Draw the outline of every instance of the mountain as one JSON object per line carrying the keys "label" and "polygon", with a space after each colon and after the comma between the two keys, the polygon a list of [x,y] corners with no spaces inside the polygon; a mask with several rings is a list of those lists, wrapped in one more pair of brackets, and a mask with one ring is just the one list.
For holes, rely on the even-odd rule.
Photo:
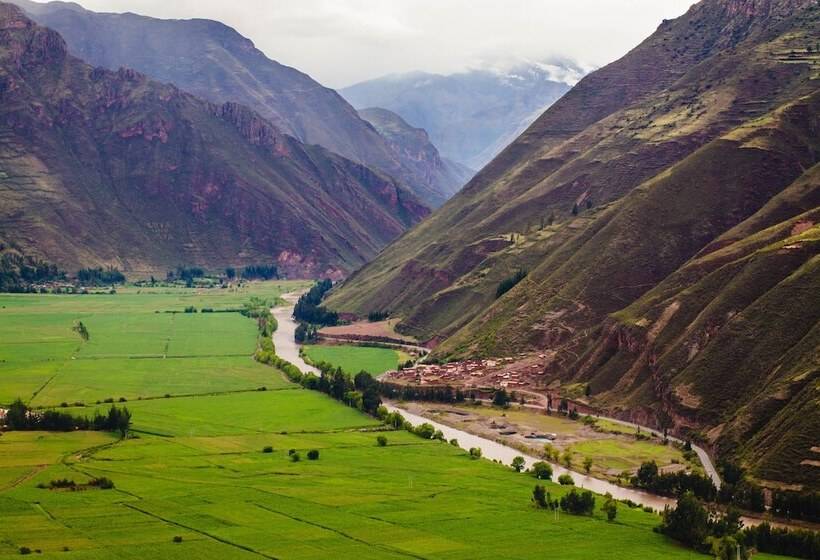
{"label": "mountain", "polygon": [[[399,330],[438,344],[434,354],[443,359],[538,352],[549,357],[543,380],[567,386],[589,386],[592,403],[613,414],[657,425],[670,415],[677,430],[701,439],[721,456],[740,459],[759,479],[820,487],[814,444],[819,429],[820,308],[817,304],[819,259],[820,61],[816,39],[820,34],[820,8],[814,0],[702,0],[679,19],[663,22],[654,34],[621,59],[585,77],[443,207],[392,244],[333,293],[327,304],[338,310],[359,313],[385,309],[402,318]],[[530,273],[514,288],[496,300],[498,284],[522,268]]]}
{"label": "mountain", "polygon": [[548,107],[568,91],[584,75],[584,70],[569,62],[545,63],[519,62],[495,69],[484,69],[446,75],[440,75],[420,72],[387,76],[357,84],[340,90],[341,94],[357,108],[380,107],[393,111],[413,126],[423,128],[428,131],[433,142],[445,157],[474,169],[480,169],[525,129]]}
{"label": "mountain", "polygon": [[164,20],[134,14],[95,13],[73,3],[57,2],[39,3],[28,0],[16,0],[32,19],[59,32],[67,42],[71,53],[93,65],[115,70],[121,67],[132,68],[156,80],[171,83],[192,94],[216,103],[237,102],[250,107],[272,123],[280,130],[308,144],[318,144],[351,160],[360,162],[400,180],[428,205],[437,207],[463,184],[441,184],[430,182],[427,177],[436,177],[435,172],[425,170],[419,175],[417,162],[405,160],[402,154],[392,151],[388,142],[371,126],[335,91],[321,85],[304,73],[269,59],[247,38],[220,22],[202,19],[180,20]]}
{"label": "mountain", "polygon": [[196,98],[172,85],[158,83],[131,69],[113,71],[92,67],[69,55],[60,34],[31,22],[14,4],[0,4],[0,231],[0,237],[34,258],[44,258],[66,269],[110,264],[135,273],[162,271],[180,264],[214,267],[275,262],[290,276],[340,275],[371,259],[385,244],[428,213],[427,208],[391,178],[315,145],[306,145],[284,133],[250,109],[235,103],[216,104]]}
{"label": "mountain", "polygon": [[[463,185],[476,173],[465,166],[441,157],[436,147],[431,143],[427,132],[423,129],[412,127],[398,115],[388,110],[380,108],[366,108],[359,111],[359,115],[373,126],[390,144],[391,148],[394,152],[402,154],[404,161],[415,167],[414,172],[432,184],[459,186]],[[452,188],[444,191],[448,198],[457,192],[458,188]]]}

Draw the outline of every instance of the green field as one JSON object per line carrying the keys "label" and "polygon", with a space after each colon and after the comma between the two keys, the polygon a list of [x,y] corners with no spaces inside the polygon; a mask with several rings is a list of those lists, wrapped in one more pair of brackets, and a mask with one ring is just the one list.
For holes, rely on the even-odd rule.
{"label": "green field", "polygon": [[[92,404],[99,400],[124,397],[128,400],[158,396],[233,391],[280,386],[285,382],[251,359],[255,346],[255,322],[237,313],[180,313],[188,306],[221,310],[238,309],[253,296],[275,302],[281,293],[302,287],[304,283],[268,282],[252,283],[236,289],[124,288],[114,295],[0,295],[0,403],[8,403],[19,397],[33,406],[57,405],[63,402]],[[75,321],[83,321],[91,337],[85,342],[71,329]]]}
{"label": "green field", "polygon": [[379,375],[390,370],[395,370],[400,360],[405,354],[400,355],[397,351],[387,348],[346,345],[307,345],[303,347],[306,356],[314,363],[326,362],[342,368],[346,373],[355,374],[363,370],[374,375]]}
{"label": "green field", "polygon": [[[126,291],[110,296],[1,296],[0,387],[5,401],[19,395],[44,405],[85,399],[87,407],[66,409],[79,414],[92,414],[96,396],[138,395],[126,404],[133,413],[132,437],[122,441],[107,433],[5,432],[0,439],[0,558],[19,558],[21,546],[43,553],[36,557],[104,560],[117,558],[292,559],[356,558],[531,559],[548,557],[574,559],[703,558],[651,531],[659,517],[621,506],[616,523],[606,522],[600,510],[592,517],[561,516],[559,520],[529,505],[534,478],[493,462],[471,460],[463,450],[402,432],[388,432],[389,446],[377,447],[375,430],[382,429],[375,420],[320,394],[286,383],[278,371],[248,361],[255,337],[254,322],[236,314],[167,315],[153,311],[187,305],[188,295]],[[102,475],[114,481],[116,489],[72,491],[36,488],[57,478],[69,478],[80,484]],[[225,308],[239,303],[242,295],[217,291],[191,296]],[[69,329],[77,317],[87,323],[92,338],[86,345]],[[274,298],[284,287],[268,283],[254,289]],[[320,450],[318,462],[305,459],[309,449]],[[293,463],[287,454],[293,448],[303,459]],[[549,485],[552,495],[561,495],[567,488]]]}

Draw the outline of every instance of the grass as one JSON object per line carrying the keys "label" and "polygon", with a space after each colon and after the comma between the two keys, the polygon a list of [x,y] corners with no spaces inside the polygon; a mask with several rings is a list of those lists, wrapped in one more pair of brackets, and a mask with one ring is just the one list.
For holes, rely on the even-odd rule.
{"label": "grass", "polygon": [[387,348],[355,346],[349,345],[305,345],[304,352],[313,363],[326,362],[342,368],[346,372],[354,374],[363,370],[374,375],[378,375],[390,370],[394,370],[397,366],[401,357],[397,351]]}
{"label": "grass", "polygon": [[[621,506],[616,523],[607,522],[599,510],[591,518],[562,515],[559,521],[529,504],[534,479],[492,462],[471,460],[465,452],[447,444],[423,440],[404,431],[388,433],[389,446],[376,446],[375,420],[319,394],[283,382],[277,370],[208,355],[207,330],[215,327],[214,346],[222,352],[245,351],[255,335],[239,318],[224,314],[230,329],[213,317],[154,317],[153,309],[167,305],[162,293],[120,294],[106,300],[77,296],[2,296],[4,337],[2,358],[15,366],[2,370],[4,395],[40,376],[55,376],[36,397],[42,403],[142,391],[146,397],[126,403],[133,414],[133,437],[121,441],[102,433],[6,432],[0,438],[0,559],[19,557],[20,546],[42,551],[42,558],[111,559],[119,558],[284,559],[354,558],[533,559],[554,553],[562,558],[699,558],[652,531],[658,516]],[[132,348],[151,353],[163,336],[198,353],[194,358],[129,358]],[[64,477],[80,483],[103,476],[115,482],[113,490],[56,491],[36,487]],[[96,352],[106,357],[82,357],[85,348],[72,338],[70,323],[80,315],[87,317]],[[320,450],[319,460],[292,462],[287,455],[292,448],[305,457],[310,449]],[[246,385],[252,388],[265,377],[269,391],[219,392]],[[192,396],[161,396],[176,381],[178,390]],[[91,414],[93,406],[66,409],[79,414]],[[554,497],[567,490],[548,484]],[[130,334],[137,339],[133,347],[126,344]],[[31,348],[43,345],[42,355]]]}
{"label": "grass", "polygon": [[[182,311],[189,306],[219,310],[239,309],[253,296],[277,303],[282,292],[303,288],[305,282],[260,282],[233,289],[121,288],[116,295],[0,295],[0,403],[9,403],[19,397],[35,406],[50,406],[79,401],[89,404],[108,398],[147,398],[156,396],[250,390],[264,386],[271,388],[284,385],[284,381],[253,360],[256,328],[254,321],[234,312],[208,313],[165,313],[169,311]],[[71,329],[76,321],[83,321],[91,335],[86,343]]]}

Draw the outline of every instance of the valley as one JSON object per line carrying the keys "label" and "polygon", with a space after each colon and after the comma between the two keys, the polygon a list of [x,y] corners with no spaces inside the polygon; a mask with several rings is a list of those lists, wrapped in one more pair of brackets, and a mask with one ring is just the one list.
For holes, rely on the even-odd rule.
{"label": "valley", "polygon": [[156,3],[139,0],[0,0],[0,560],[32,555],[48,559],[385,559],[820,559],[820,0],[640,0],[601,3],[594,9],[572,0],[424,4],[403,0]]}
{"label": "valley", "polygon": [[[691,558],[698,556],[652,532],[658,515],[622,506],[617,524],[610,524],[597,513],[590,517],[562,515],[559,521],[529,505],[533,478],[489,461],[474,461],[461,449],[402,431],[385,430],[380,421],[289,382],[276,369],[254,363],[250,356],[255,336],[254,322],[234,312],[164,314],[165,310],[197,305],[229,310],[251,296],[273,300],[300,284],[275,282],[251,285],[241,291],[195,289],[122,291],[112,296],[3,295],[0,317],[6,330],[0,344],[5,372],[3,403],[14,393],[29,400],[46,379],[55,390],[34,397],[42,406],[58,406],[63,398],[71,401],[65,411],[86,415],[110,395],[133,413],[131,436],[121,440],[103,433],[4,432],[0,437],[0,510],[5,521],[0,528],[0,557],[18,557],[21,546],[59,557],[65,549],[78,558],[118,558],[147,554],[153,556],[321,558],[331,549],[341,556],[470,558],[481,555],[536,559],[545,550],[560,549],[564,557],[624,557]],[[147,383],[139,362],[149,359],[123,353],[122,344],[127,331],[146,355],[160,354],[169,338],[167,364],[173,347],[180,344],[189,360],[203,361],[201,373],[191,380],[173,369],[162,371],[161,382]],[[113,480],[114,490],[58,491],[36,487],[60,477],[81,481],[101,475]],[[213,345],[218,342],[227,354],[246,354],[235,359],[246,372],[244,384],[227,372]],[[62,367],[87,360],[100,372],[78,387],[72,383],[73,371]],[[229,340],[198,335],[215,319],[235,334]],[[49,332],[48,353],[32,358],[31,345],[40,332]],[[84,344],[70,328],[77,318],[88,324],[90,339]],[[9,331],[9,318],[23,313],[32,318]],[[622,555],[611,550],[612,539],[630,542]],[[562,495],[568,488],[547,483],[553,495]],[[311,448],[320,451],[316,461],[303,458]],[[387,435],[387,447],[376,446],[377,434]],[[288,458],[289,448],[303,456],[300,462]],[[168,326],[168,315],[187,322]],[[594,529],[596,540],[584,535]],[[85,407],[73,406],[82,397]]]}

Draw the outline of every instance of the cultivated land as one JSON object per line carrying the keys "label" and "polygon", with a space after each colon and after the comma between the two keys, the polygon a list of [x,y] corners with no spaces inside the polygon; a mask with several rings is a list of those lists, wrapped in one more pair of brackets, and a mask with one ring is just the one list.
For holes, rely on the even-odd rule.
{"label": "cultivated land", "polygon": [[342,368],[347,373],[355,374],[363,370],[374,375],[379,375],[387,371],[396,369],[403,356],[406,361],[407,355],[388,348],[371,347],[344,345],[305,345],[304,351],[308,359],[315,363],[326,362]]}
{"label": "cultivated land", "polygon": [[[267,282],[236,293],[227,290],[154,292],[126,290],[112,296],[1,296],[0,313],[3,403],[18,395],[41,404],[135,393],[145,398],[126,403],[133,414],[133,438],[121,441],[106,433],[5,432],[0,439],[0,558],[18,558],[20,546],[43,551],[41,558],[103,559],[116,558],[280,559],[491,558],[704,558],[651,531],[659,517],[621,506],[615,523],[608,523],[597,509],[593,517],[560,516],[560,520],[529,505],[534,478],[489,461],[473,461],[460,449],[402,432],[388,432],[389,446],[376,446],[377,421],[321,395],[284,382],[279,371],[249,362],[256,334],[254,321],[234,314],[169,315],[154,312],[191,305],[230,308],[252,295],[272,297],[295,286]],[[104,475],[115,482],[115,490],[59,491],[35,487],[61,477],[81,483]],[[89,344],[81,344],[70,325],[81,318],[92,334]],[[245,380],[224,363],[228,358],[242,364]],[[321,451],[318,462],[305,459],[310,448]],[[72,369],[77,363],[99,364],[100,368]],[[298,463],[288,458],[290,448],[302,455]],[[67,409],[90,415],[94,406]],[[567,489],[548,484],[554,497]],[[263,384],[268,391],[248,390]]]}
{"label": "cultivated land", "polygon": [[[515,406],[505,409],[491,406],[459,405],[448,405],[433,403],[402,403],[412,412],[424,415],[444,424],[520,449],[531,455],[538,456],[543,453],[545,443],[549,443],[563,454],[568,449],[572,455],[572,469],[583,473],[583,462],[587,457],[593,461],[591,474],[599,478],[615,480],[624,473],[634,474],[643,462],[653,460],[665,471],[685,469],[703,473],[698,460],[687,461],[681,450],[672,444],[664,445],[656,438],[638,440],[635,436],[635,430],[615,423],[596,419],[597,429],[557,414],[547,415],[540,411]],[[532,434],[553,434],[554,440],[526,438]]]}

